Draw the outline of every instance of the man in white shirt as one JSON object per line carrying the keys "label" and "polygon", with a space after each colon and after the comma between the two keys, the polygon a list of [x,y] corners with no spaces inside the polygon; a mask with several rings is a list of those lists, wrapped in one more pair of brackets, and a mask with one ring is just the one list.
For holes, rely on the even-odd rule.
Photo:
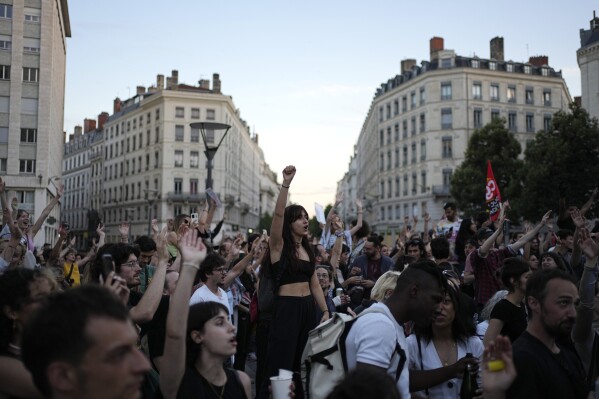
{"label": "man in white shirt", "polygon": [[190,300],[190,306],[202,302],[212,301],[222,303],[229,311],[229,318],[231,321],[232,310],[228,298],[227,293],[221,288],[224,284],[226,275],[228,271],[225,259],[216,253],[211,253],[206,256],[205,260],[201,263],[199,271],[200,278],[204,284],[194,292]]}
{"label": "man in white shirt", "polygon": [[372,306],[366,314],[357,319],[347,336],[345,343],[348,369],[367,368],[386,372],[396,380],[397,387],[402,397],[410,398],[408,367],[409,359],[409,353],[404,333],[403,323],[412,321],[421,326],[431,322],[443,298],[447,283],[441,272],[432,261],[420,261],[405,269],[399,277],[395,289],[389,298],[382,303],[378,303]]}

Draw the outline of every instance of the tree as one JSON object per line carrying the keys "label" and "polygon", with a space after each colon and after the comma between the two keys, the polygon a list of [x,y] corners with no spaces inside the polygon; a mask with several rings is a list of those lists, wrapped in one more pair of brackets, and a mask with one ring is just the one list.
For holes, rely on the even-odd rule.
{"label": "tree", "polygon": [[591,191],[599,184],[599,128],[596,118],[590,118],[586,110],[573,103],[569,106],[570,112],[559,111],[554,115],[551,128],[546,131],[539,131],[532,142],[527,147],[525,154],[525,167],[523,168],[520,200],[518,205],[525,217],[531,220],[539,220],[543,213],[550,209],[557,210],[560,198],[566,198],[567,204],[572,204],[580,207],[589,198]]}
{"label": "tree", "polygon": [[487,164],[487,160],[491,161],[495,178],[499,186],[503,201],[516,195],[519,184],[520,171],[524,161],[517,159],[521,152],[521,146],[514,136],[505,127],[505,119],[494,118],[491,122],[480,129],[475,131],[469,141],[465,154],[465,158],[462,164],[455,171],[451,180],[451,194],[460,210],[468,214],[473,214],[485,209],[485,192]]}
{"label": "tree", "polygon": [[258,231],[260,234],[263,230],[267,230],[265,231],[270,232],[270,230],[272,222],[272,216],[270,213],[266,212],[261,215],[259,222]]}

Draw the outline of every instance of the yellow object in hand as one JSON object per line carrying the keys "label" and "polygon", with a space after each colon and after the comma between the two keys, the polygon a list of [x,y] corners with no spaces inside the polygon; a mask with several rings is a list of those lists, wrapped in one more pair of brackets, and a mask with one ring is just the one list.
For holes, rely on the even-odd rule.
{"label": "yellow object in hand", "polygon": [[497,360],[492,360],[488,362],[488,370],[492,372],[495,372],[503,370],[505,367],[505,363],[504,361],[500,359],[495,359]]}

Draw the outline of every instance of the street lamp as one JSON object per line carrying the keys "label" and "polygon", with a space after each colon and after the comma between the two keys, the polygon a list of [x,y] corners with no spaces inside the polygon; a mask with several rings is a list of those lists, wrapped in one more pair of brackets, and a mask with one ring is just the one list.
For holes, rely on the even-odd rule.
{"label": "street lamp", "polygon": [[[231,126],[227,124],[212,122],[197,122],[189,124],[192,129],[199,129],[200,133],[201,133],[205,148],[204,152],[207,158],[207,168],[206,189],[212,188],[213,183],[212,178],[213,159],[218,149],[223,141]],[[216,145],[214,143],[216,142],[215,131],[224,130],[222,136]]]}
{"label": "street lamp", "polygon": [[[152,235],[152,224],[151,226],[152,218],[152,211],[154,202],[156,198],[156,194],[160,191],[156,189],[144,189],[145,195],[149,205],[149,209],[148,228],[148,236],[151,237]],[[155,194],[153,198],[150,197],[150,193],[151,193]]]}

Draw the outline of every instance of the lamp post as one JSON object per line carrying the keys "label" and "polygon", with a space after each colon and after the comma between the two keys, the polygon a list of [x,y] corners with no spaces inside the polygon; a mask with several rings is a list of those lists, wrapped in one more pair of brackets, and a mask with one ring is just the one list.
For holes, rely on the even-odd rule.
{"label": "lamp post", "polygon": [[[157,194],[159,190],[155,189],[144,189],[144,190],[149,207],[148,229],[148,236],[151,237],[152,235],[152,228],[151,224],[152,220],[152,213],[153,205],[155,201],[156,194]],[[153,198],[150,197],[150,193],[151,193],[155,194]]]}
{"label": "lamp post", "polygon": [[[205,149],[204,153],[207,158],[207,168],[206,189],[213,188],[212,173],[214,156],[223,141],[231,126],[227,124],[212,122],[198,122],[189,124],[192,129],[199,129],[201,134]],[[216,145],[214,143],[216,142],[215,131],[225,130],[222,136]]]}

